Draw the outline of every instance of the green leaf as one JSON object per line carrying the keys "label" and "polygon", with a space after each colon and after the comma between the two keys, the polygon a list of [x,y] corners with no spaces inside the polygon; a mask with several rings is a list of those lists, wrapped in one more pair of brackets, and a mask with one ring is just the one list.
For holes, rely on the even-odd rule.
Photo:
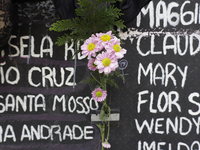
{"label": "green leaf", "polygon": [[56,44],[59,46],[63,45],[67,42],[70,42],[71,40],[70,36],[67,34],[62,35],[64,36],[58,37]]}
{"label": "green leaf", "polygon": [[104,110],[102,109],[99,115],[99,117],[102,122],[106,122],[106,119],[107,117]]}
{"label": "green leaf", "polygon": [[94,85],[97,83],[95,79],[93,77],[90,77],[86,78],[79,82],[81,84],[87,84],[88,83]]}
{"label": "green leaf", "polygon": [[103,125],[101,124],[95,124],[100,130],[101,132],[103,128]]}
{"label": "green leaf", "polygon": [[105,103],[104,103],[101,109],[101,111],[99,115],[99,117],[102,122],[106,122],[108,117],[110,116],[110,111],[111,111],[109,106]]}
{"label": "green leaf", "polygon": [[101,133],[101,137],[104,133],[105,129],[103,124],[95,124],[99,129]]}
{"label": "green leaf", "polygon": [[[119,16],[123,15],[122,14],[118,8],[114,7],[115,6],[110,3],[115,3],[118,1],[122,1],[120,0],[96,0],[92,1],[84,0],[78,0],[78,5],[81,7],[79,7],[75,10],[77,17],[70,19],[64,20],[60,20],[55,23],[53,23],[49,29],[51,31],[64,32],[65,30],[68,34],[64,33],[64,35],[58,38],[56,44],[60,46],[68,42],[72,39],[77,40],[81,40],[85,41],[88,38],[93,34],[100,32],[106,32],[110,30],[114,33],[116,33],[115,29],[117,28],[115,27],[122,29],[125,27],[122,20],[119,20]],[[103,5],[102,7],[102,3],[106,3]],[[111,4],[108,6],[106,5]]]}
{"label": "green leaf", "polygon": [[70,29],[73,29],[73,23],[71,19],[66,19],[68,20],[60,20],[55,23],[53,23],[49,29],[51,31],[55,31],[59,32],[66,31]]}
{"label": "green leaf", "polygon": [[116,77],[121,78],[124,82],[125,80],[125,79],[124,75],[122,75],[120,70],[119,69],[118,67],[114,73]]}
{"label": "green leaf", "polygon": [[114,79],[110,79],[106,82],[111,86],[114,87],[119,90],[119,87]]}

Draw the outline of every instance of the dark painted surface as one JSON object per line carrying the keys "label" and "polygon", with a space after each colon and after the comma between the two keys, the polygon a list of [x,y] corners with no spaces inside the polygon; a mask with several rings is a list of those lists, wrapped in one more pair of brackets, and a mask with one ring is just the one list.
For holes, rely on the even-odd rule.
{"label": "dark painted surface", "polygon": [[[120,63],[120,67],[126,78],[126,82],[119,80],[117,81],[120,86],[120,90],[111,89],[109,100],[111,108],[120,108],[120,123],[111,125],[110,142],[113,150],[119,150],[123,149],[130,150],[145,150],[149,147],[153,150],[199,149],[199,84],[199,43],[200,41],[199,30],[200,19],[199,14],[199,3],[196,1],[156,1],[150,3],[145,9],[151,11],[144,15],[146,10],[142,10],[141,23],[139,17],[129,24],[130,28],[126,31],[120,34],[125,43],[124,46],[128,51],[124,58]],[[8,104],[12,103],[12,96],[15,103],[19,97],[27,99],[26,107],[22,108],[19,104],[19,112],[16,104],[8,105],[8,110],[3,111],[1,106],[2,111],[0,115],[1,126],[3,131],[0,145],[1,149],[10,150],[16,149],[25,150],[29,149],[40,150],[46,149],[89,150],[99,150],[100,135],[98,129],[90,123],[90,111],[97,108],[91,97],[92,86],[80,84],[73,85],[73,81],[74,76],[70,76],[74,67],[75,61],[70,61],[71,54],[65,57],[66,46],[59,47],[54,44],[57,38],[61,34],[48,31],[49,25],[59,19],[55,12],[52,1],[43,2],[16,4],[15,6],[19,19],[19,21],[13,32],[13,36],[10,46],[6,50],[6,56],[9,52],[14,55],[18,49],[24,50],[23,56],[8,57],[0,58],[6,63],[2,63],[0,68],[4,75],[9,74],[8,78],[1,75],[0,82],[1,104],[6,105],[6,99]],[[22,134],[22,129],[26,130],[26,124],[30,131],[30,127],[47,129],[55,125],[53,136],[46,139],[29,139],[27,133]],[[89,75],[87,68],[87,61],[78,57],[77,60],[75,82],[77,83]],[[33,36],[34,52],[29,58],[29,34]],[[88,135],[76,140],[76,136],[81,135],[80,128],[84,130],[84,127],[88,127]],[[51,47],[50,40],[51,38],[53,45],[53,53],[48,52],[41,56],[40,51]],[[146,127],[140,132],[139,128],[146,120],[150,126],[148,130]],[[74,140],[70,140],[69,132],[73,130],[73,126],[75,130]],[[38,99],[38,104],[42,104],[43,97],[46,103],[36,109],[35,99]],[[64,99],[65,103],[60,102],[54,103],[57,98]],[[12,136],[12,126],[16,136],[16,143]],[[145,75],[142,70],[147,70],[147,66],[149,66],[150,71]],[[63,140],[63,132],[66,127],[66,139]],[[16,69],[20,75],[19,81],[16,77]],[[62,135],[56,134],[57,129]],[[50,73],[51,79],[46,76]],[[12,85],[16,79],[17,84]],[[6,129],[9,131],[5,137]],[[138,74],[141,68],[141,76]],[[152,74],[150,74],[151,68],[152,64]],[[31,96],[33,101],[31,106]],[[21,135],[26,135],[23,139]],[[10,106],[14,107],[13,111]],[[47,131],[43,132],[48,135]],[[64,79],[63,84],[61,79]],[[71,43],[67,45],[70,47]]]}

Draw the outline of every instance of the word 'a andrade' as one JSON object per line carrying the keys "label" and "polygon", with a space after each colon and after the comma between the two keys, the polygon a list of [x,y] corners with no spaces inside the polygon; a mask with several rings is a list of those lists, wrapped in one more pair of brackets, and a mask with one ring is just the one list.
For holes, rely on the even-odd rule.
{"label": "word 'a andrade'", "polygon": [[[71,126],[67,125],[65,125],[62,129],[60,125],[51,125],[49,126],[44,124],[35,126],[31,125],[29,126],[25,124],[24,124],[22,128],[20,137],[20,141],[29,140],[27,141],[44,140],[49,140],[54,141],[55,139],[59,139],[60,143],[61,141],[70,140],[92,140],[94,131],[92,130],[94,130],[92,126],[86,126],[82,127],[78,125],[75,124]],[[0,127],[0,143],[5,143],[3,142],[11,141],[15,142],[19,139],[15,138],[18,137],[15,132],[15,128],[11,125],[7,125],[5,128],[1,126]]]}

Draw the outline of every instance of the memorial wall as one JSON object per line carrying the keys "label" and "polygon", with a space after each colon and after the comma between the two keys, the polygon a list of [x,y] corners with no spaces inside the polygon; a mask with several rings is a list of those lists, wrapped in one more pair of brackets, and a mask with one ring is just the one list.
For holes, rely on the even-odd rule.
{"label": "memorial wall", "polygon": [[[112,109],[119,109],[120,119],[117,123],[111,123],[110,140],[112,150],[196,150],[200,149],[200,142],[199,138],[200,126],[200,82],[199,78],[200,74],[200,33],[199,29],[200,23],[200,4],[197,0],[189,1],[183,1],[153,0],[146,6],[141,11],[137,17],[127,25],[127,29],[119,32],[119,35],[124,43],[123,47],[128,51],[125,57],[119,61],[119,68],[126,80],[117,80],[120,90],[110,88],[108,102]],[[75,45],[72,41],[62,46],[57,46],[55,43],[58,37],[63,34],[49,30],[50,25],[60,19],[54,8],[53,1],[15,3],[13,5],[17,22],[15,22],[12,33],[8,42],[8,46],[1,51],[0,64],[0,150],[54,150],[58,149],[63,150],[100,150],[100,141],[101,139],[99,129],[91,121],[91,115],[94,111],[98,110],[101,104],[93,99],[91,93],[93,87],[88,84],[80,84],[79,82],[90,75],[87,65],[87,61],[83,55],[79,54],[70,59],[81,44],[79,43]]]}

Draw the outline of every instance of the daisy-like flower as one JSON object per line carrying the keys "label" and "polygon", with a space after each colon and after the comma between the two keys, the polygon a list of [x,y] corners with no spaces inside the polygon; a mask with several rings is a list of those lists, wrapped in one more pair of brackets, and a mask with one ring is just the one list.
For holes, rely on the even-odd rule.
{"label": "daisy-like flower", "polygon": [[106,91],[102,90],[99,86],[99,88],[96,88],[92,93],[92,95],[93,99],[94,99],[99,102],[101,102],[105,100],[107,96],[107,95]]}
{"label": "daisy-like flower", "polygon": [[98,41],[96,37],[97,36],[92,35],[92,37],[88,38],[81,47],[82,53],[84,55],[89,57],[87,58],[91,58],[91,56],[95,57],[96,56],[96,52],[100,51],[101,50],[101,46],[98,45]]}
{"label": "daisy-like flower", "polygon": [[118,66],[118,64],[116,56],[111,54],[112,53],[106,52],[102,52],[102,54],[98,54],[94,63],[96,66],[97,64],[97,69],[99,69],[99,73],[103,73],[103,71],[106,75],[108,74],[112,71],[116,71],[115,70]]}
{"label": "daisy-like flower", "polygon": [[124,57],[124,54],[126,54],[127,50],[126,50],[120,46],[120,39],[116,38],[112,39],[106,46],[105,44],[105,48],[107,51],[116,55],[117,59],[120,59]]}
{"label": "daisy-like flower", "polygon": [[113,38],[112,33],[112,31],[108,31],[107,33],[99,33],[95,34],[97,35],[99,45],[103,46],[102,47],[102,48]]}
{"label": "daisy-like flower", "polygon": [[105,148],[111,148],[110,142],[109,144],[106,138],[105,140],[106,141],[102,143],[102,146]]}
{"label": "daisy-like flower", "polygon": [[95,71],[97,69],[95,64],[94,63],[95,59],[93,58],[91,58],[88,62],[88,68],[93,71]]}

